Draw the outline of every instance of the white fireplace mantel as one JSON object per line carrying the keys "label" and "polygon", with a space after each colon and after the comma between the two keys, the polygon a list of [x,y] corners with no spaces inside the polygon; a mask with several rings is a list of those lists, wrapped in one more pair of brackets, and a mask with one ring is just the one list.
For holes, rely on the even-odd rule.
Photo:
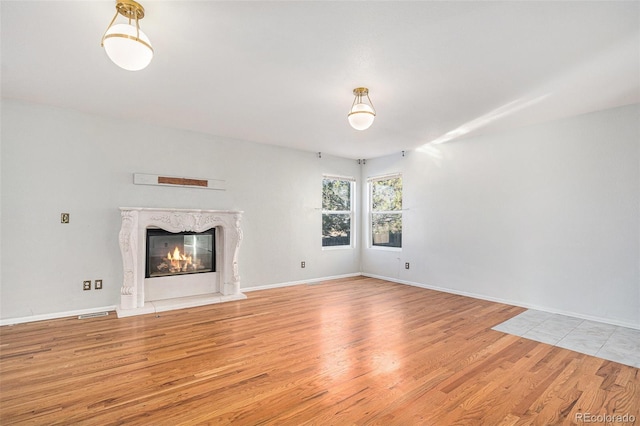
{"label": "white fireplace mantel", "polygon": [[[246,298],[240,291],[240,278],[238,272],[238,254],[243,232],[240,226],[242,211],[210,210],[197,210],[162,208],[120,207],[122,221],[119,239],[123,263],[123,281],[120,304],[117,310],[118,317],[122,317],[202,305]],[[216,289],[208,294],[155,301],[145,300],[145,276],[146,230],[150,228],[159,228],[173,233],[182,232],[203,232],[213,228],[218,228],[216,247],[220,261],[217,274],[197,274],[217,277]],[[182,276],[178,275],[170,279],[180,280]]]}

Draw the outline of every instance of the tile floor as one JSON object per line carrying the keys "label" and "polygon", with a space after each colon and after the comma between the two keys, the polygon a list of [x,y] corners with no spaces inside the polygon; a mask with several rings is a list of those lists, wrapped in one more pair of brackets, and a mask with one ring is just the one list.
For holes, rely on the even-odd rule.
{"label": "tile floor", "polygon": [[640,368],[640,330],[628,328],[556,314],[533,310],[528,310],[494,327],[493,330],[515,335],[582,353],[613,361],[638,368]]}

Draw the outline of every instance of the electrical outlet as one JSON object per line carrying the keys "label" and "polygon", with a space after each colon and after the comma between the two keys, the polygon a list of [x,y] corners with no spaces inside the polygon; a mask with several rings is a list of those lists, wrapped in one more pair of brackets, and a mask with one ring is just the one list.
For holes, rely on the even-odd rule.
{"label": "electrical outlet", "polygon": [[84,291],[91,290],[91,282],[90,280],[86,280],[84,281],[83,282],[83,289]]}
{"label": "electrical outlet", "polygon": [[66,224],[68,224],[70,221],[70,214],[68,213],[61,213],[61,223]]}
{"label": "electrical outlet", "polygon": [[407,262],[405,264],[405,269],[408,269],[406,270],[410,269],[410,264],[411,263]]}
{"label": "electrical outlet", "polygon": [[103,284],[102,279],[98,279],[100,280],[95,280],[95,283],[94,288],[97,290],[101,290],[103,286]]}
{"label": "electrical outlet", "polygon": [[306,263],[307,262],[303,261],[301,263],[301,268],[305,268],[306,267]]}

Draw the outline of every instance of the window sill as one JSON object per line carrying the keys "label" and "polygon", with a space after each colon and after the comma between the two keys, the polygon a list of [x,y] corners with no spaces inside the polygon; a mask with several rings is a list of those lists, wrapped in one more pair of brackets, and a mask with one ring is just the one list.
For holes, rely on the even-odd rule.
{"label": "window sill", "polygon": [[320,249],[322,249],[322,251],[326,251],[343,250],[353,249],[356,248],[350,245],[345,245],[343,246],[324,246]]}
{"label": "window sill", "polygon": [[378,246],[372,245],[368,247],[370,249],[384,251],[400,252],[402,251],[402,247],[394,247]]}

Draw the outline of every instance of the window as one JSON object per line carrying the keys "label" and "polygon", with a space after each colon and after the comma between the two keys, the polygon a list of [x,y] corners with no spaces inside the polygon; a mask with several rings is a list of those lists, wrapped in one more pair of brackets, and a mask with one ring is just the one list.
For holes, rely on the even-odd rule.
{"label": "window", "polygon": [[389,175],[369,179],[369,187],[371,235],[371,246],[402,248],[402,175]]}
{"label": "window", "polygon": [[322,184],[322,247],[352,246],[352,235],[354,212],[353,206],[354,194],[354,186],[355,180],[351,178],[324,176]]}

